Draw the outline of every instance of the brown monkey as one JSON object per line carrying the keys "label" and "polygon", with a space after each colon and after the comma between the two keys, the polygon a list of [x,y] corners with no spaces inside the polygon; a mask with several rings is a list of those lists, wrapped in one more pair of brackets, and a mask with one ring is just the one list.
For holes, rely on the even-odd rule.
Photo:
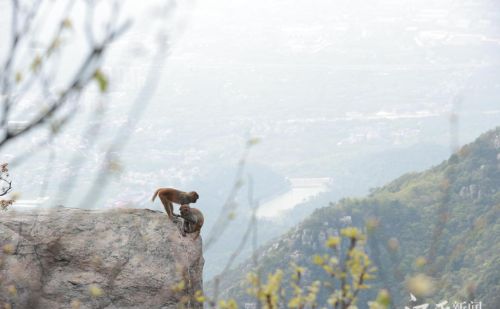
{"label": "brown monkey", "polygon": [[184,204],[195,203],[199,197],[198,193],[194,191],[188,193],[171,188],[159,188],[154,194],[152,198],[153,202],[158,195],[170,219],[173,220],[174,213],[173,212],[173,202],[180,205]]}
{"label": "brown monkey", "polygon": [[204,218],[202,213],[199,209],[193,208],[186,204],[180,205],[180,210],[181,216],[184,220],[183,229],[183,237],[187,233],[197,233],[194,239],[198,239],[202,227],[204,222]]}

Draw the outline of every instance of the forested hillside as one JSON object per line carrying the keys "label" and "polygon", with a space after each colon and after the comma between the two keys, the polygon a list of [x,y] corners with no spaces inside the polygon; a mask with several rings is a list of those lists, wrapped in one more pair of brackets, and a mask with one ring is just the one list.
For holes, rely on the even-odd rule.
{"label": "forested hillside", "polygon": [[[301,224],[276,241],[259,250],[260,273],[263,275],[278,268],[287,269],[292,261],[308,268],[304,281],[322,278],[324,271],[312,263],[313,254],[327,252],[324,243],[329,235],[337,235],[340,228],[350,225],[363,229],[367,234],[368,255],[372,258],[378,269],[373,288],[357,303],[360,308],[365,308],[367,299],[376,295],[377,288],[385,288],[390,291],[395,307],[399,308],[409,302],[408,285],[413,285],[413,292],[420,292],[419,301],[434,304],[447,300],[449,304],[473,300],[482,302],[483,308],[493,308],[500,303],[500,274],[498,270],[500,263],[500,226],[499,220],[500,200],[500,127],[481,136],[474,142],[463,147],[444,162],[424,172],[407,174],[380,188],[374,189],[370,195],[361,199],[344,199],[331,206],[317,210]],[[247,262],[235,272],[229,274],[221,286],[227,297],[234,297],[241,303],[251,300],[245,295],[244,273],[252,270],[251,262]]]}

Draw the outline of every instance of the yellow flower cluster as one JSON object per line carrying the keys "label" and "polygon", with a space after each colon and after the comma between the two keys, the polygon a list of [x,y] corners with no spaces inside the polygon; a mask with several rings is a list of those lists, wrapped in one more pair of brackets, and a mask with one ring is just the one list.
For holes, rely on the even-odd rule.
{"label": "yellow flower cluster", "polygon": [[[333,308],[352,309],[357,308],[356,303],[359,292],[369,288],[368,281],[374,278],[373,274],[376,270],[368,256],[363,249],[365,236],[359,229],[352,227],[341,229],[340,236],[329,236],[324,245],[333,250],[331,254],[314,255],[312,259],[313,264],[320,266],[327,275],[326,279],[311,281],[309,270],[294,263],[290,267],[290,286],[284,286],[284,272],[279,269],[267,276],[267,281],[263,282],[258,274],[252,273],[247,275],[248,288],[246,292],[260,304],[259,308],[270,309],[287,307],[300,309],[307,308],[319,308],[318,298],[319,292],[328,293],[327,303]],[[376,300],[368,303],[370,309],[388,309],[391,301],[388,291],[381,289]],[[233,299],[224,301],[211,302],[211,308],[235,309],[239,307]],[[199,302],[209,302],[201,292],[196,292],[195,299]],[[307,280],[303,279],[307,275]]]}

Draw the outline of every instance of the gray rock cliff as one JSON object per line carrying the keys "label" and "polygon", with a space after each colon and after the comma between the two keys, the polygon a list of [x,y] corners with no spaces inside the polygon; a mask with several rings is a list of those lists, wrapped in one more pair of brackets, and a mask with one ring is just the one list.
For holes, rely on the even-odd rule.
{"label": "gray rock cliff", "polygon": [[201,237],[195,240],[193,234],[182,237],[178,225],[168,220],[165,214],[143,209],[85,210],[59,207],[51,210],[33,211],[6,211],[0,213],[0,244],[2,248],[0,255],[0,306],[7,308],[86,308],[176,308],[181,303],[192,308],[202,308],[192,298],[196,291],[202,290],[203,259]]}

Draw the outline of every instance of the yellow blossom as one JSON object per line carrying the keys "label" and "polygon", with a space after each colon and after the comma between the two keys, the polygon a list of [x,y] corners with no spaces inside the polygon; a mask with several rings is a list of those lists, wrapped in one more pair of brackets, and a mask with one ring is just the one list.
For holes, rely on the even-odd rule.
{"label": "yellow blossom", "polygon": [[93,284],[89,286],[89,292],[92,297],[99,297],[103,295],[104,293],[102,289],[98,286],[94,284]]}

